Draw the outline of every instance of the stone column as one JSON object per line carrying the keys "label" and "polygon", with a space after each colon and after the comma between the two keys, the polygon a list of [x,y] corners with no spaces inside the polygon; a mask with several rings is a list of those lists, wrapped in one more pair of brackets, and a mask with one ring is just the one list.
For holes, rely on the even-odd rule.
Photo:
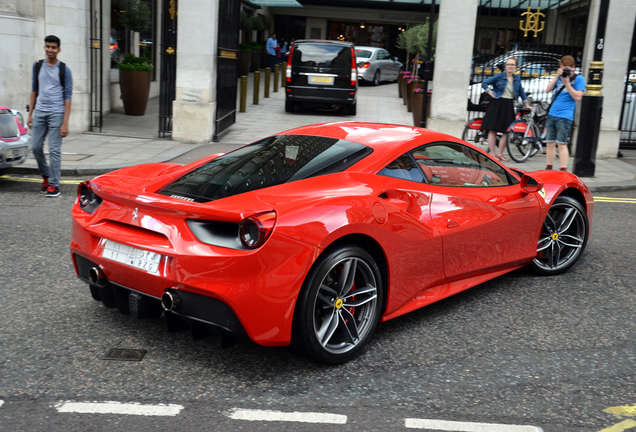
{"label": "stone column", "polygon": [[[617,157],[620,141],[620,119],[626,75],[630,55],[631,37],[634,31],[634,24],[636,17],[636,3],[632,0],[610,0],[603,52],[604,69],[602,94],[603,100],[602,117],[596,156],[598,158]],[[589,63],[593,57],[598,19],[600,0],[593,0],[590,8],[584,49],[583,67],[583,75],[588,82],[588,75]]]}
{"label": "stone column", "polygon": [[478,0],[442,0],[440,7],[434,69],[434,84],[427,128],[455,136],[461,137],[467,114],[467,96],[470,79],[475,31],[477,19]]}
{"label": "stone column", "polygon": [[178,6],[177,74],[176,79],[176,97],[173,103],[173,125],[172,140],[196,142],[211,142],[214,130],[214,122],[216,107],[216,54],[218,42],[218,0],[180,0]]}

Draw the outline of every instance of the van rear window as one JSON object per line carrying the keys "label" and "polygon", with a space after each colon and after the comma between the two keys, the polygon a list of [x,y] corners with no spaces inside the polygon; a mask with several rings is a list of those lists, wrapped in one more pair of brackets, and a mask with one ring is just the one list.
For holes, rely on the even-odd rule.
{"label": "van rear window", "polygon": [[323,67],[351,67],[351,48],[340,45],[325,43],[303,43],[296,46],[293,52],[292,66]]}

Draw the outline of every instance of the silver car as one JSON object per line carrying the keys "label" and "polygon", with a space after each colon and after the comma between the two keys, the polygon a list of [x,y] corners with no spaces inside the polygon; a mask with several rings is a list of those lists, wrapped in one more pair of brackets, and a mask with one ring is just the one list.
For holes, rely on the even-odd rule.
{"label": "silver car", "polygon": [[372,83],[377,86],[382,81],[397,81],[399,74],[403,69],[403,64],[390,54],[387,50],[378,47],[356,46],[355,50],[358,74],[358,79],[363,81]]}
{"label": "silver car", "polygon": [[0,106],[0,176],[10,168],[16,166],[25,162],[28,156],[31,138],[27,131],[23,116],[17,111]]}

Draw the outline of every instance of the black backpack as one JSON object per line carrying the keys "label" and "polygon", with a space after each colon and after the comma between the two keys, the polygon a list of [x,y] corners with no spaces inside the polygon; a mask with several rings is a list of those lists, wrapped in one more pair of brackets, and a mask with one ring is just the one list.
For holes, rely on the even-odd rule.
{"label": "black backpack", "polygon": [[[62,87],[63,91],[63,100],[66,100],[65,89],[65,70],[66,68],[65,63],[60,61],[59,70],[59,75],[60,83]],[[43,64],[44,60],[39,60],[36,65],[35,76],[35,88],[36,94],[39,90],[39,73]]]}

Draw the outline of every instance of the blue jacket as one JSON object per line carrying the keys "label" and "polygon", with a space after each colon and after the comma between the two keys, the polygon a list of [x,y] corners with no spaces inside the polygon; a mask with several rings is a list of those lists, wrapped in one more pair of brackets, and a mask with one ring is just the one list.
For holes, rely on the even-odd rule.
{"label": "blue jacket", "polygon": [[[482,82],[482,88],[487,92],[491,85],[495,98],[500,98],[503,94],[508,83],[507,79],[506,72],[502,72],[487,79]],[[517,75],[513,75],[513,79],[514,99],[517,100],[520,96],[525,104],[528,102],[527,96],[521,84],[521,78]]]}

